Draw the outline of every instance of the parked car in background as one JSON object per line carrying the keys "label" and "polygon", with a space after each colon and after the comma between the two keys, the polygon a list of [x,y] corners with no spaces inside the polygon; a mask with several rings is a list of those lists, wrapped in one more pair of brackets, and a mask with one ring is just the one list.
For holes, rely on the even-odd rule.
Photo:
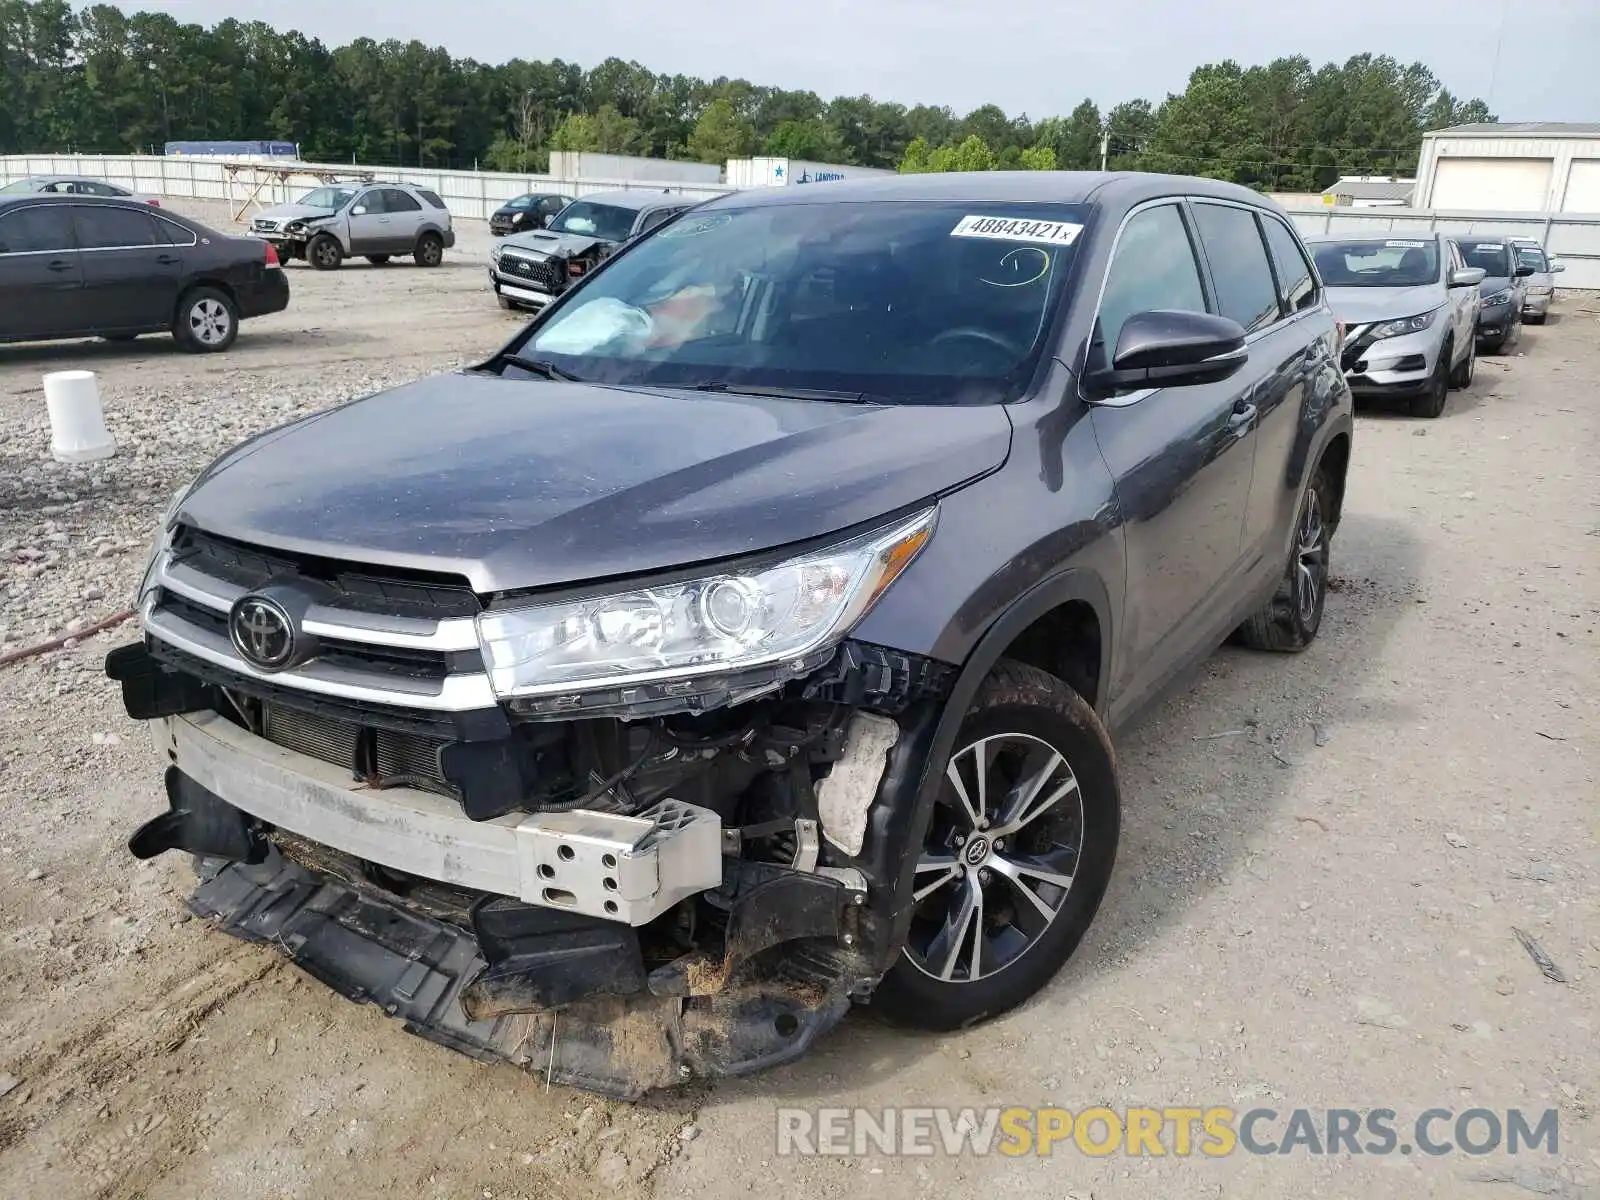
{"label": "parked car in background", "polygon": [[[141,636],[107,657],[131,718],[156,721],[168,805],[129,841],[140,859],[177,849],[201,857],[193,911],[297,961],[319,980],[474,1058],[510,1060],[552,1081],[625,1095],[793,1060],[860,1001],[909,1026],[955,1031],[1018,1006],[1046,985],[1080,945],[1110,884],[1123,820],[1111,732],[1230,636],[1261,651],[1303,651],[1320,633],[1355,424],[1334,315],[1290,220],[1261,193],[1217,181],[1158,175],[978,172],[877,178],[726,195],[629,244],[485,362],[316,413],[225,453],[169,504],[139,596]],[[622,239],[638,222],[591,211],[588,221]],[[1142,822],[1163,815],[1147,796],[1131,809]]]}
{"label": "parked car in background", "polygon": [[1475,373],[1477,313],[1482,270],[1466,267],[1455,245],[1443,234],[1420,236],[1325,236],[1306,239],[1335,313],[1347,326],[1340,361],[1356,397],[1405,398],[1415,416],[1437,417],[1444,411],[1449,387],[1469,387]]}
{"label": "parked car in background", "polygon": [[302,195],[294,204],[265,208],[252,219],[251,233],[274,244],[282,260],[303,259],[319,270],[337,269],[348,256],[362,256],[375,265],[385,265],[396,255],[410,255],[419,266],[436,267],[443,261],[444,250],[454,246],[456,238],[451,216],[440,195],[429,189],[394,183],[348,183],[323,185]]}
{"label": "parked car in background", "polygon": [[1527,280],[1533,273],[1532,267],[1520,263],[1515,245],[1505,236],[1456,235],[1451,238],[1458,248],[1467,266],[1484,270],[1485,275],[1481,282],[1477,330],[1478,348],[1492,352],[1500,351],[1520,337],[1522,316],[1527,294]]}
{"label": "parked car in background", "polygon": [[530,193],[509,200],[490,215],[489,228],[492,235],[499,236],[545,227],[573,198],[564,195],[545,193]]}
{"label": "parked car in background", "polygon": [[139,193],[104,180],[73,176],[39,176],[15,181],[0,188],[0,197],[27,194],[65,194],[134,199],[154,207],[162,206],[159,198]]}
{"label": "parked car in background", "polygon": [[675,194],[644,190],[589,195],[564,207],[545,229],[512,235],[490,249],[490,282],[502,309],[541,308],[602,262],[621,245],[653,230],[701,201]]}
{"label": "parked car in background", "polygon": [[1554,301],[1555,275],[1565,270],[1564,264],[1554,261],[1546,250],[1534,239],[1510,238],[1521,264],[1533,267],[1533,272],[1526,280],[1526,293],[1522,310],[1523,321],[1538,325],[1545,322]]}
{"label": "parked car in background", "polygon": [[283,310],[289,301],[289,285],[272,245],[258,239],[227,236],[186,218],[129,200],[73,195],[0,196],[0,342],[99,336],[112,340],[128,340],[145,333],[170,332],[185,350],[219,353],[233,345],[241,320]]}

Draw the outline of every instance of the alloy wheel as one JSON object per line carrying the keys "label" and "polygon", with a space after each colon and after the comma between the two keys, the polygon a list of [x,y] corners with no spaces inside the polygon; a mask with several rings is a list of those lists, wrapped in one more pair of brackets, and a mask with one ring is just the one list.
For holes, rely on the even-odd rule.
{"label": "alloy wheel", "polygon": [[226,307],[219,301],[208,297],[200,300],[190,307],[188,318],[189,330],[195,341],[206,346],[218,345],[225,341],[231,331],[232,318]]}
{"label": "alloy wheel", "polygon": [[1314,620],[1322,590],[1325,586],[1328,560],[1326,530],[1320,507],[1320,499],[1316,489],[1310,489],[1306,494],[1304,507],[1297,532],[1295,556],[1295,589],[1298,614],[1302,622],[1308,624]]}
{"label": "alloy wheel", "polygon": [[957,751],[951,759],[913,880],[915,912],[904,953],[919,970],[941,982],[968,983],[992,976],[1012,964],[1038,942],[1063,910],[1083,849],[1085,824],[1079,782],[1065,756],[1043,739],[1025,733],[1005,733],[982,738]]}

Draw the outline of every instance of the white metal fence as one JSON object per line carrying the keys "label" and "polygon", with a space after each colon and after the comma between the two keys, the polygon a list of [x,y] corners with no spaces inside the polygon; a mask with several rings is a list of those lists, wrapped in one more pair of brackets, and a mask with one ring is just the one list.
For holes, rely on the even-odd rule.
{"label": "white metal fence", "polygon": [[0,155],[0,184],[32,175],[79,175],[101,179],[148,194],[242,203],[256,182],[270,173],[303,167],[304,173],[264,185],[257,199],[264,204],[283,202],[316,185],[320,174],[369,174],[381,179],[408,183],[437,191],[455,217],[484,220],[506,200],[531,191],[547,191],[577,196],[612,190],[653,190],[706,198],[734,190],[720,185],[631,179],[579,178],[411,168],[388,168],[338,164],[294,164],[278,160],[249,164],[231,180],[223,161],[178,156]]}
{"label": "white metal fence", "polygon": [[1303,235],[1332,233],[1359,236],[1375,233],[1437,231],[1453,234],[1486,234],[1533,237],[1566,266],[1555,278],[1560,289],[1600,290],[1600,214],[1589,215],[1560,212],[1483,212],[1398,208],[1356,208],[1344,206],[1324,206],[1313,209],[1293,208],[1286,210]]}
{"label": "white metal fence", "polygon": [[[1489,233],[1535,237],[1567,266],[1556,282],[1564,289],[1600,290],[1600,216],[1559,212],[1481,212],[1395,208],[1360,209],[1344,206],[1288,209],[1290,216],[1303,233],[1375,233],[1432,230],[1466,234]],[[658,190],[705,198],[735,190],[723,185],[630,179],[578,178],[410,168],[378,168],[336,164],[303,164],[308,172],[372,174],[379,178],[407,182],[437,191],[455,217],[482,220],[507,199],[529,191],[550,191],[578,196],[611,190]],[[242,201],[250,188],[236,179],[231,185],[223,162],[177,156],[42,155],[38,156],[0,156],[0,184],[31,175],[81,175],[100,178],[146,193],[182,198]],[[259,199],[264,203],[281,202],[316,184],[316,176],[309,173],[263,187]],[[279,162],[266,165],[280,170],[291,165]]]}

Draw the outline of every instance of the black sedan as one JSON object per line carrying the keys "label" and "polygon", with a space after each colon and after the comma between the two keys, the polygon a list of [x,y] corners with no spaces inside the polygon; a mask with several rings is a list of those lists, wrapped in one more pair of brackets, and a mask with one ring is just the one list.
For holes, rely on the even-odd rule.
{"label": "black sedan", "polygon": [[489,222],[491,235],[500,236],[545,227],[562,209],[572,202],[572,197],[558,194],[542,193],[530,193],[513,198],[492,213]]}
{"label": "black sedan", "polygon": [[126,341],[145,333],[170,332],[183,348],[198,352],[221,352],[233,344],[241,320],[285,309],[290,288],[273,249],[261,240],[224,235],[186,218],[135,201],[74,195],[0,196],[0,343],[95,336]]}

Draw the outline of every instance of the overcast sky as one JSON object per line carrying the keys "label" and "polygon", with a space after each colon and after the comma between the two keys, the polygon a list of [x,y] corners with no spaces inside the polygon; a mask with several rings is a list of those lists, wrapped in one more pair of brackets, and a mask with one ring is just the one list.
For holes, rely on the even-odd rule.
{"label": "overcast sky", "polygon": [[1457,96],[1485,98],[1502,120],[1600,120],[1600,0],[1545,0],[1537,5],[1506,0],[1341,0],[1334,4],[1287,0],[947,0],[647,0],[584,0],[563,4],[446,0],[144,0],[122,8],[165,10],[181,20],[209,25],[229,16],[296,28],[333,46],[359,37],[417,39],[481,61],[563,58],[591,68],[610,55],[638,61],[656,72],[745,78],[757,84],[811,89],[823,96],[870,94],[879,100],[949,105],[961,113],[987,101],[1036,118],[1067,111],[1087,95],[1104,108],[1123,100],[1181,91],[1193,66],[1230,57],[1248,66],[1299,52],[1318,65],[1368,51],[1426,63]]}

